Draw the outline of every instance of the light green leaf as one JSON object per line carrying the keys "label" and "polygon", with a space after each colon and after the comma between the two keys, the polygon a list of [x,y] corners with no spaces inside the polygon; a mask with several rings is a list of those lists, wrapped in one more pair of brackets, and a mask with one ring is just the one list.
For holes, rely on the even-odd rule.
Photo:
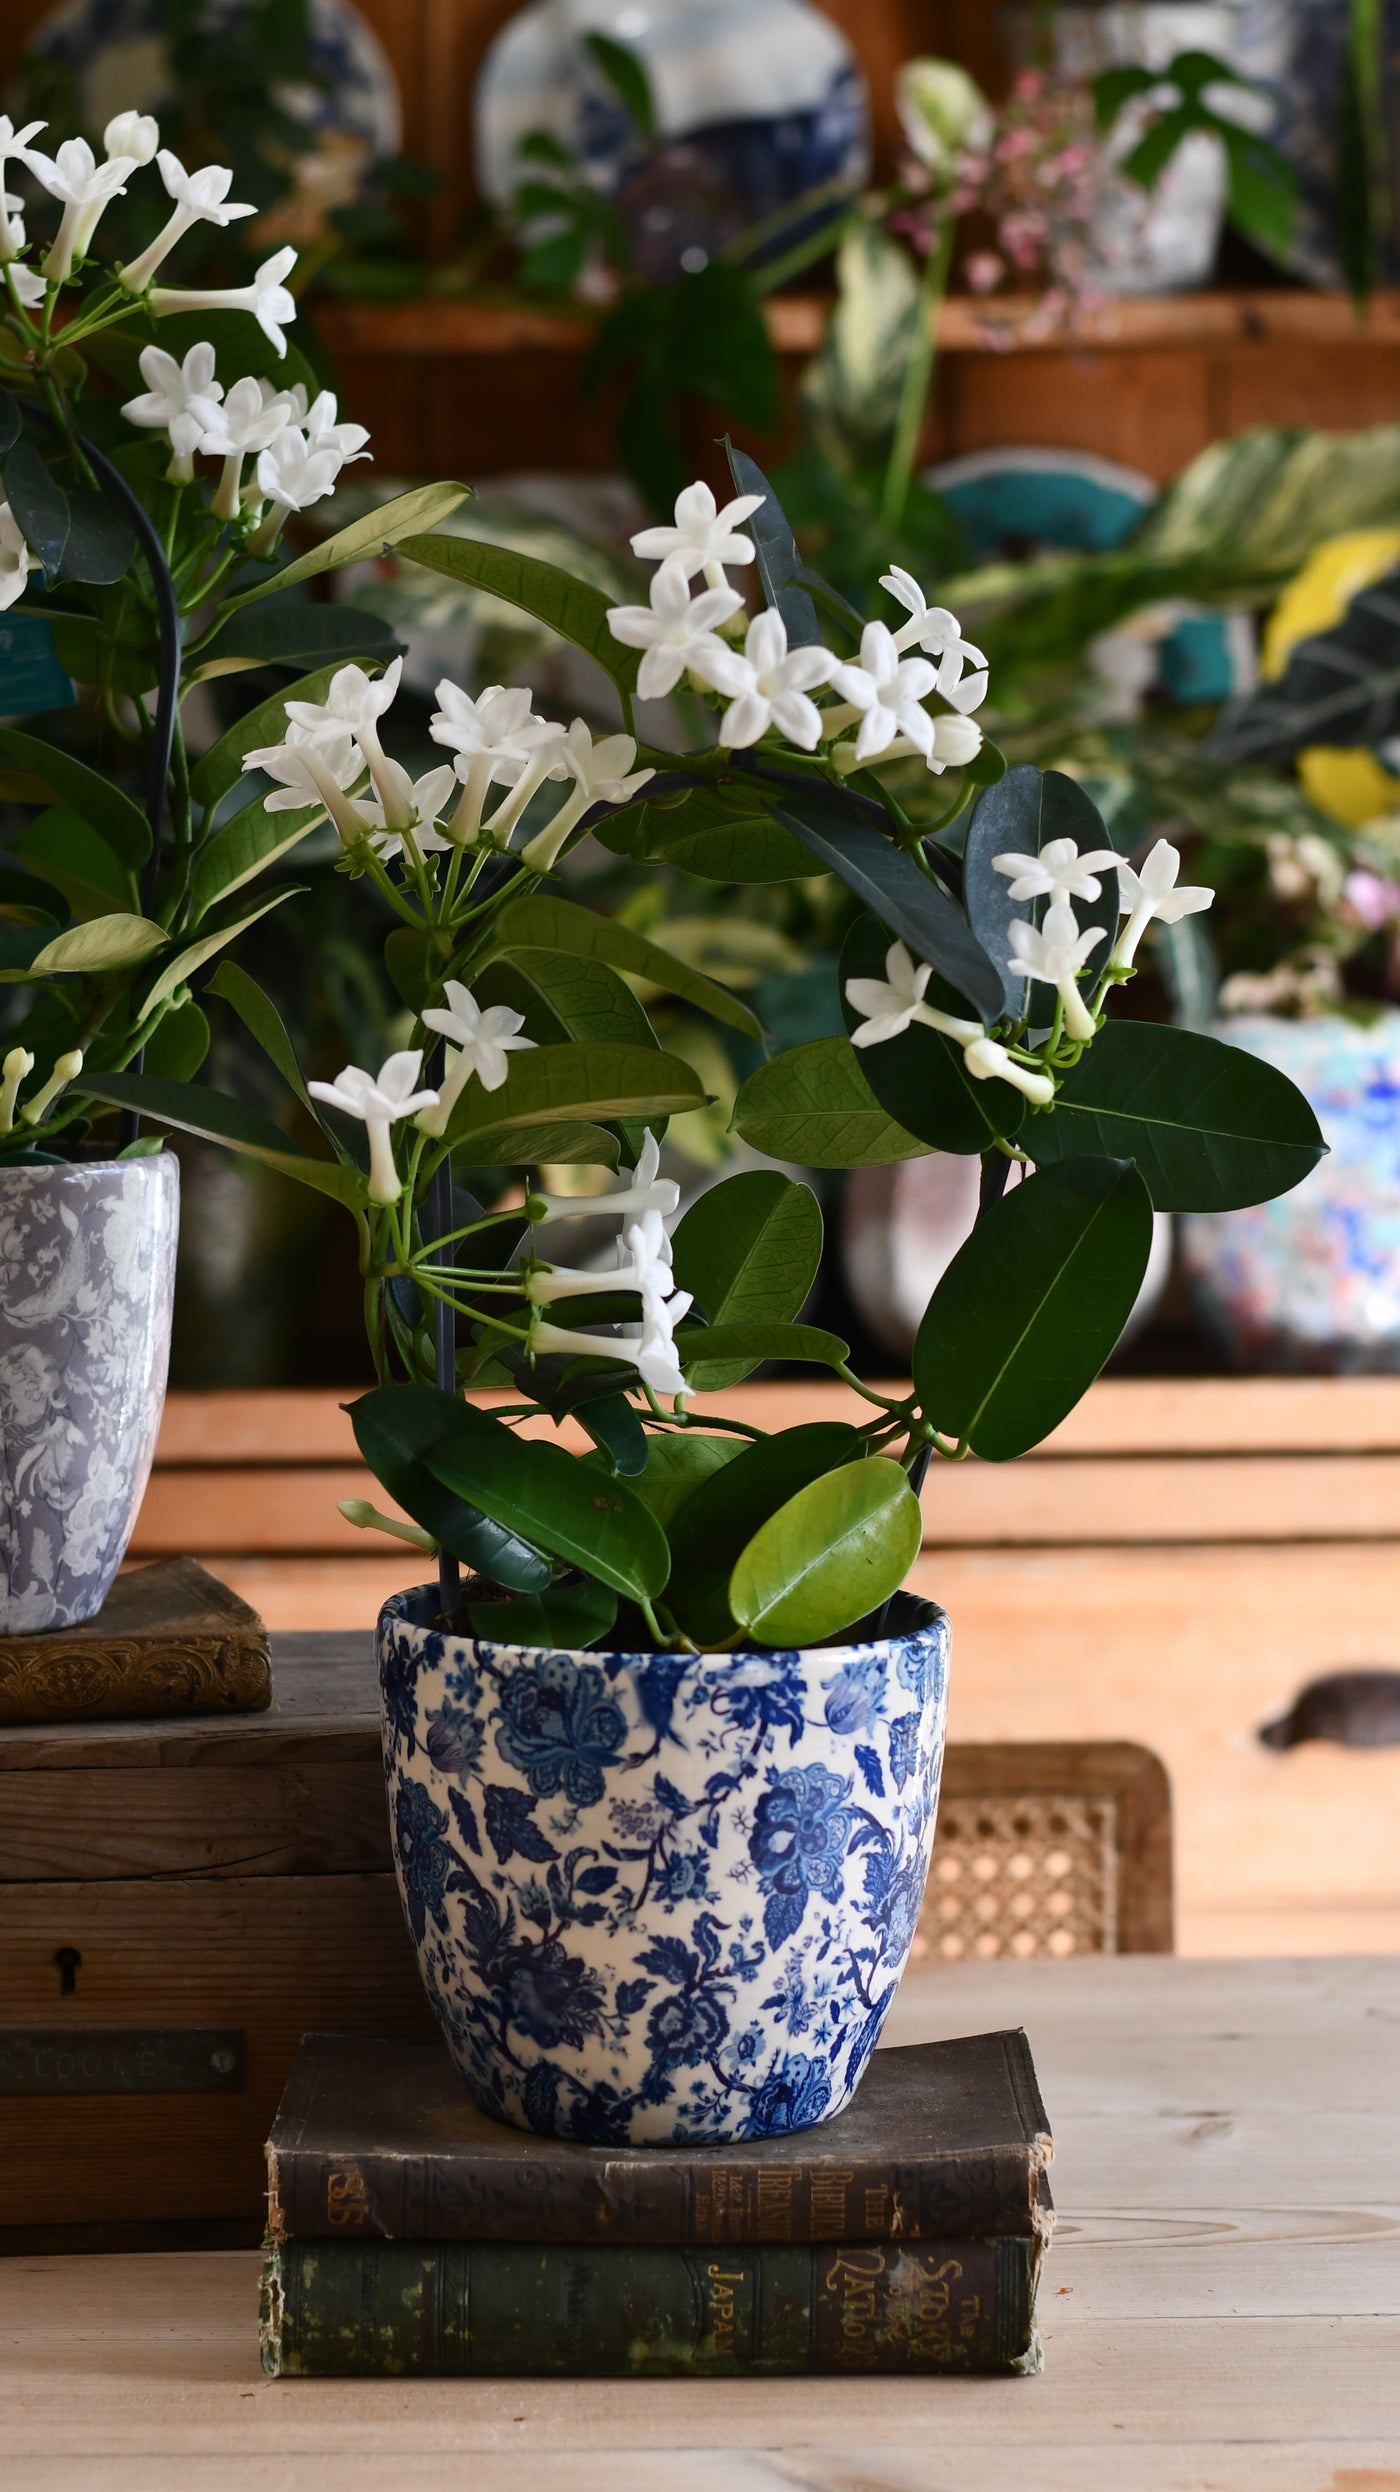
{"label": "light green leaf", "polygon": [[672,1435],[652,1434],[649,1439],[646,1470],[634,1481],[635,1490],[667,1532],[684,1504],[709,1477],[748,1450],[748,1441],[741,1436],[706,1436],[690,1430]]}
{"label": "light green leaf", "polygon": [[832,1333],[814,1326],[784,1323],[739,1322],[707,1327],[683,1323],[675,1335],[676,1345],[687,1375],[720,1362],[742,1362],[745,1370],[769,1358],[817,1364],[839,1370],[849,1356],[849,1346]]}
{"label": "light green leaf", "polygon": [[191,878],[191,922],[198,924],[210,911],[292,850],[324,817],[323,807],[268,812],[261,796],[243,808],[205,842],[197,854]]}
{"label": "light green leaf", "polygon": [[289,889],[270,897],[235,923],[200,938],[163,967],[145,1000],[145,1017],[194,974],[203,963],[235,940],[250,926],[294,895]]}
{"label": "light green leaf", "polygon": [[1140,1174],[1125,1160],[1075,1160],[1043,1168],[1005,1196],[976,1226],[937,1284],[917,1336],[912,1368],[924,1417],[987,1461],[1012,1460],[1043,1440],[1074,1408],[1114,1349],[1137,1297],[1153,1241],[1152,1205]]}
{"label": "light green leaf", "polygon": [[815,1422],[788,1429],[749,1445],[690,1492],[671,1520],[672,1573],[667,1604],[687,1633],[700,1644],[717,1646],[733,1635],[736,1623],[728,1602],[728,1574],[758,1527],[806,1485],[858,1457],[861,1443],[853,1427],[840,1422]]}
{"label": "light green leaf", "polygon": [[[814,1282],[821,1255],[823,1228],[820,1210],[811,1189],[774,1171],[747,1171],[708,1189],[687,1211],[673,1235],[673,1260],[677,1287],[690,1292],[713,1325],[784,1324],[798,1313]],[[749,1366],[698,1360],[687,1371],[695,1391],[716,1392],[742,1380]]]}
{"label": "light green leaf", "polygon": [[166,930],[134,913],[122,912],[98,917],[63,931],[44,946],[30,965],[35,976],[55,974],[94,974],[137,966],[170,941]]}
{"label": "light green leaf", "polygon": [[860,1619],[899,1588],[920,1547],[922,1526],[919,1503],[898,1463],[876,1457],[829,1472],[801,1490],[761,1526],[738,1559],[729,1580],[729,1603],[738,1623],[769,1647],[801,1647],[822,1642]]}
{"label": "light green leaf", "polygon": [[790,1049],[758,1068],[742,1086],[734,1109],[733,1129],[757,1151],[812,1167],[849,1168],[884,1165],[926,1155],[929,1147],[894,1121],[878,1104],[848,1038],[830,1037]]}
{"label": "light green leaf", "polygon": [[[425,484],[376,508],[298,558],[260,584],[224,602],[223,613],[229,615],[265,597],[332,570],[372,557],[414,535],[414,531],[434,529],[469,497],[471,488],[454,482]],[[415,540],[419,545],[457,542],[424,536]],[[424,560],[419,552],[410,558]]]}
{"label": "light green leaf", "polygon": [[489,958],[532,948],[558,951],[603,962],[627,974],[639,976],[746,1035],[760,1037],[760,1025],[748,1008],[727,990],[624,925],[571,902],[538,894],[509,903],[497,923]]}
{"label": "light green leaf", "polygon": [[280,1128],[244,1103],[202,1086],[136,1074],[90,1074],[83,1072],[83,1092],[105,1103],[133,1110],[152,1121],[224,1145],[357,1210],[368,1200],[367,1181],[355,1168],[296,1151]]}
{"label": "light green leaf", "polygon": [[150,854],[150,827],[141,808],[109,779],[76,758],[17,728],[0,729],[0,747],[12,754],[60,803],[85,816],[101,833],[109,846],[124,865],[138,870]]}
{"label": "light green leaf", "polygon": [[452,579],[482,589],[538,619],[591,656],[623,691],[632,692],[636,682],[640,654],[614,640],[605,621],[610,601],[602,591],[537,558],[483,540],[454,535],[406,537],[399,544],[400,555]]}

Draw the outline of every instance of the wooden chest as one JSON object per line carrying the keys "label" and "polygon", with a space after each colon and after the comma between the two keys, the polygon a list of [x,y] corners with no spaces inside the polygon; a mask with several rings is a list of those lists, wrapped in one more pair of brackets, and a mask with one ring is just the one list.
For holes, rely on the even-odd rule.
{"label": "wooden chest", "polygon": [[0,2247],[257,2239],[263,2190],[263,2142],[298,2040],[310,2028],[429,2037],[435,2032],[404,1924],[389,1859],[375,1704],[372,1634],[274,1636],[275,1704],[266,1714],[181,1721],[34,1726],[0,1731]]}

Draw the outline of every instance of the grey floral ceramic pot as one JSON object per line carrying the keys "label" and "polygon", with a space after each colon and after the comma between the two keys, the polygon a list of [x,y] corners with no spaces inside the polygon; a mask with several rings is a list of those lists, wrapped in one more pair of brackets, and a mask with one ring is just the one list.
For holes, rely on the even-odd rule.
{"label": "grey floral ceramic pot", "polygon": [[701,1656],[542,1651],[435,1632],[436,1587],[396,1594],[381,1612],[379,1638],[385,1774],[398,1881],[428,1994],[455,2062],[482,2108],[515,2126],[603,2143],[712,2142],[804,2129],[843,2109],[876,2043],[909,1952],[929,1865],[945,1730],[949,1622],[935,1605],[898,1595],[889,1639],[820,1650]]}
{"label": "grey floral ceramic pot", "polygon": [[165,1392],[178,1227],[179,1173],[173,1154],[163,1152],[135,1160],[10,1168],[0,1173],[0,1634],[79,1624],[99,1610],[127,1548],[152,1462]]}

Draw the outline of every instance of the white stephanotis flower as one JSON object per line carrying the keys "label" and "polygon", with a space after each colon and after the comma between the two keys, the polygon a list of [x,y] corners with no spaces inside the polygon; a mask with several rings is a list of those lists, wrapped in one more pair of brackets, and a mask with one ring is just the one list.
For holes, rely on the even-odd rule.
{"label": "white stephanotis flower", "polygon": [[1012,958],[1006,965],[1013,975],[1054,985],[1062,1003],[1065,1030],[1072,1039],[1086,1043],[1094,1037],[1097,1028],[1076,981],[1103,932],[1094,926],[1080,930],[1072,907],[1065,901],[1055,901],[1047,909],[1040,929],[1026,921],[1014,920],[1008,929]]}
{"label": "white stephanotis flower", "polygon": [[552,749],[557,767],[575,780],[574,789],[556,816],[526,843],[520,853],[522,862],[534,871],[549,872],[571,832],[595,803],[625,804],[656,774],[651,767],[632,771],[637,752],[634,737],[624,734],[595,738],[584,720],[577,717]]}
{"label": "white stephanotis flower", "polygon": [[736,532],[742,522],[762,506],[764,495],[742,495],[718,509],[710,486],[698,480],[679,493],[674,507],[674,525],[656,525],[631,537],[632,550],[640,559],[680,563],[687,580],[702,571],[711,587],[724,587],[724,565],[745,566],[755,561],[755,546],[750,538]]}
{"label": "white stephanotis flower", "polygon": [[624,645],[643,650],[636,689],[642,699],[668,695],[689,671],[722,692],[741,689],[734,670],[734,653],[717,637],[717,627],[738,612],[743,602],[739,593],[726,585],[709,587],[693,599],[683,561],[664,562],[651,581],[649,605],[612,608],[606,613],[610,634]]}
{"label": "white stephanotis flower", "polygon": [[1121,968],[1131,967],[1143,933],[1154,918],[1170,925],[1210,907],[1216,895],[1212,887],[1177,885],[1181,861],[1179,850],[1160,838],[1146,857],[1139,872],[1124,860],[1116,858],[1120,889],[1120,912],[1126,921],[1115,941],[1111,965]]}
{"label": "white stephanotis flower", "polygon": [[982,730],[973,719],[945,713],[937,715],[932,720],[933,732],[925,756],[926,766],[932,773],[939,774],[947,767],[965,767],[981,749],[983,741]]}
{"label": "white stephanotis flower", "polygon": [[362,775],[362,756],[346,730],[335,740],[313,740],[293,726],[284,744],[251,749],[243,756],[245,769],[258,769],[278,783],[264,799],[264,810],[270,812],[319,806],[330,816],[347,850],[355,848],[375,824],[369,810],[345,792]]}
{"label": "white stephanotis flower", "polygon": [[152,315],[160,317],[193,310],[249,310],[279,355],[286,353],[285,324],[296,318],[296,301],[283,282],[299,257],[294,247],[286,246],[261,265],[247,286],[220,289],[153,288],[148,299]]}
{"label": "white stephanotis flower", "polygon": [[24,227],[19,211],[22,202],[6,190],[6,172],[9,159],[15,157],[26,162],[33,140],[48,126],[41,120],[34,121],[17,130],[9,114],[0,114],[0,263],[14,260],[26,248]]}
{"label": "white stephanotis flower", "polygon": [[[23,309],[34,309],[42,304],[46,290],[45,280],[39,270],[13,260],[4,265],[3,272],[4,279],[14,299]],[[21,220],[13,217],[10,230],[19,229],[20,247],[23,248],[23,229]],[[13,198],[8,204],[15,205]]]}
{"label": "white stephanotis flower", "polygon": [[533,754],[558,740],[558,728],[532,710],[533,694],[527,687],[487,686],[474,698],[447,678],[437,684],[438,709],[430,723],[430,736],[455,754],[455,773],[462,783],[462,793],[448,829],[453,840],[466,847],[478,836],[488,792],[493,783],[513,789],[519,782]]}
{"label": "white stephanotis flower", "polygon": [[99,163],[86,139],[76,138],[64,141],[53,158],[29,146],[22,151],[24,161],[50,195],[62,202],[63,211],[58,234],[41,266],[49,282],[66,283],[76,265],[87,255],[102,213],[113,198],[124,193],[129,175],[140,167],[134,157],[118,156]]}
{"label": "white stephanotis flower", "polygon": [[342,464],[350,463],[364,455],[370,438],[368,428],[353,422],[339,420],[336,394],[323,390],[307,407],[304,390],[299,388],[297,393],[303,404],[293,420],[301,424],[313,452],[333,446],[339,453]]}
{"label": "white stephanotis flower", "polygon": [[387,1206],[398,1200],[403,1188],[393,1157],[392,1125],[436,1104],[438,1094],[432,1089],[416,1089],[422,1066],[422,1050],[409,1050],[392,1053],[375,1076],[357,1065],[345,1068],[332,1084],[312,1080],[307,1086],[311,1095],[366,1124],[370,1150],[369,1200]]}
{"label": "white stephanotis flower", "polygon": [[1009,899],[1020,903],[1044,897],[1056,902],[1097,900],[1101,892],[1100,873],[1121,867],[1122,859],[1111,849],[1081,853],[1072,837],[1050,840],[1039,853],[1004,852],[992,858],[993,870],[1009,879]]}
{"label": "white stephanotis flower", "polygon": [[597,1295],[602,1290],[619,1288],[666,1300],[673,1294],[672,1247],[659,1212],[652,1210],[626,1226],[618,1245],[618,1269],[609,1273],[557,1265],[540,1266],[527,1275],[526,1294],[532,1305],[547,1305],[567,1297]]}
{"label": "white stephanotis flower", "polygon": [[1002,1044],[985,1035],[965,1045],[963,1052],[964,1068],[973,1078],[983,1080],[998,1078],[1020,1091],[1034,1104],[1044,1106],[1051,1104],[1055,1095],[1055,1083],[1050,1075],[1019,1063]]}
{"label": "white stephanotis flower", "polygon": [[221,404],[212,401],[198,410],[208,419],[198,446],[203,453],[223,459],[220,481],[211,505],[212,515],[225,521],[238,515],[243,458],[262,453],[287,426],[288,409],[277,400],[267,405],[258,379],[247,376],[232,384]]}
{"label": "white stephanotis flower", "polygon": [[146,393],[122,405],[121,414],[134,426],[165,430],[173,453],[166,480],[188,484],[194,477],[194,459],[215,416],[224,391],[215,373],[216,357],[214,345],[201,341],[190,348],[181,363],[157,345],[146,346],[140,354],[138,369],[147,386]]}
{"label": "white stephanotis flower", "polygon": [[846,980],[845,997],[855,1011],[867,1017],[851,1037],[856,1047],[868,1047],[901,1036],[916,1021],[964,1045],[984,1037],[983,1023],[946,1014],[923,1000],[933,972],[928,964],[916,964],[904,943],[897,940],[887,949],[884,980],[857,977]]}
{"label": "white stephanotis flower", "polygon": [[254,203],[229,202],[227,195],[233,179],[232,168],[208,165],[190,173],[170,150],[161,150],[157,160],[161,178],[174,206],[164,226],[140,256],[117,271],[123,289],[136,295],[147,287],[175,244],[198,222],[209,222],[222,229],[233,221],[257,213]]}
{"label": "white stephanotis flower", "polygon": [[433,1137],[443,1136],[466,1083],[475,1075],[485,1092],[496,1092],[508,1077],[510,1052],[532,1048],[538,1043],[522,1035],[524,1015],[500,1004],[481,1008],[468,989],[456,979],[445,982],[446,1006],[426,1010],[422,1016],[425,1026],[452,1043],[438,1099],[418,1116],[419,1130]]}
{"label": "white stephanotis flower", "polygon": [[0,612],[14,605],[23,593],[31,567],[31,556],[25,539],[7,501],[0,501]]}
{"label": "white stephanotis flower", "polygon": [[826,648],[814,644],[789,651],[785,620],[775,608],[766,608],[749,622],[743,654],[729,652],[729,677],[743,682],[720,723],[719,741],[729,749],[743,749],[756,743],[773,726],[793,744],[808,751],[815,749],[824,728],[821,713],[807,695],[830,679],[837,660]]}
{"label": "white stephanotis flower", "polygon": [[332,677],[324,703],[290,700],[285,705],[288,719],[310,743],[335,746],[346,732],[352,738],[370,774],[376,794],[384,810],[384,826],[392,830],[413,826],[412,786],[404,767],[383,753],[378,724],[396,697],[404,663],[400,655],[376,678],[354,663],[343,667]]}
{"label": "white stephanotis flower", "polygon": [[946,695],[961,678],[965,665],[984,671],[988,663],[984,653],[963,637],[959,620],[946,608],[929,606],[924,591],[908,571],[895,564],[887,574],[881,576],[880,585],[908,611],[911,620],[897,628],[893,636],[900,651],[916,648],[940,662],[938,689]]}
{"label": "white stephanotis flower", "polygon": [[431,770],[411,783],[410,794],[416,820],[391,828],[385,825],[383,807],[377,798],[367,800],[362,808],[369,824],[368,845],[382,864],[392,863],[410,847],[421,857],[431,853],[449,851],[453,843],[436,828],[437,818],[455,789],[455,772],[446,763]]}
{"label": "white stephanotis flower", "polygon": [[140,166],[148,165],[155,156],[159,145],[159,127],[155,118],[135,110],[126,110],[108,121],[103,133],[103,146],[107,158],[127,156]]}
{"label": "white stephanotis flower", "polygon": [[271,552],[289,515],[308,508],[334,490],[345,459],[334,439],[327,437],[315,445],[296,425],[287,423],[259,453],[256,470],[257,488],[270,505],[248,546],[249,555],[264,557]]}
{"label": "white stephanotis flower", "polygon": [[831,677],[836,689],[862,718],[854,754],[856,767],[884,753],[897,739],[928,758],[934,742],[934,719],[920,704],[935,689],[936,671],[926,658],[901,658],[892,634],[884,623],[872,622],[862,632],[859,662],[838,664]]}
{"label": "white stephanotis flower", "polygon": [[680,1191],[677,1181],[659,1176],[660,1150],[654,1135],[648,1131],[634,1169],[621,1172],[618,1185],[603,1193],[589,1196],[555,1196],[531,1189],[528,1205],[530,1215],[540,1227],[561,1219],[602,1215],[643,1217],[654,1212],[663,1217],[672,1216],[679,1207]]}

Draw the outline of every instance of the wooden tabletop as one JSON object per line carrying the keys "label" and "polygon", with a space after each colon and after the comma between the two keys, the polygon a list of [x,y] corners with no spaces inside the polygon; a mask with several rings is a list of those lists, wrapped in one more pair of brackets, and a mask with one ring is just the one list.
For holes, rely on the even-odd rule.
{"label": "wooden tabletop", "polygon": [[1400,1957],[1228,1960],[1137,1958],[949,1968],[906,1981],[885,2039],[903,2042],[1025,2021],[1055,2132],[1058,2232],[1042,2285],[1046,2370],[1039,2380],[708,2382],[265,2382],[256,2366],[256,2258],[245,2254],[14,2260],[0,2269],[0,2483],[32,2492],[523,2492],[1007,2492],[1396,2492],[1400,2485]]}

